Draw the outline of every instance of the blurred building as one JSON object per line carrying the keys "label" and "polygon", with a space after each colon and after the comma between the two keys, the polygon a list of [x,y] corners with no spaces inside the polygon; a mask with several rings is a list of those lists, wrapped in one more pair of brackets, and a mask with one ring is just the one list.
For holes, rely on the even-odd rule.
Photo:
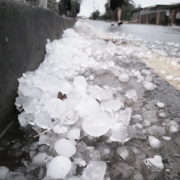
{"label": "blurred building", "polygon": [[143,8],[139,8],[135,9],[132,13],[132,17],[131,21],[135,23],[144,24],[148,24],[165,25],[172,25],[177,24],[175,25],[180,25],[180,3],[172,5],[156,5],[148,7]]}
{"label": "blurred building", "polygon": [[172,5],[169,7],[170,14],[169,15],[169,24],[174,25],[180,25],[180,3]]}

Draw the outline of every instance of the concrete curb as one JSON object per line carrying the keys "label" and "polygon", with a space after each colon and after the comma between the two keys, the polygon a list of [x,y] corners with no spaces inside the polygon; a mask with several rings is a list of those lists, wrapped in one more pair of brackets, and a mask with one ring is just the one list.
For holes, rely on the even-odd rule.
{"label": "concrete curb", "polygon": [[27,5],[23,3],[18,3],[12,0],[0,0],[0,101],[0,131],[12,121],[13,115],[16,110],[14,103],[17,95],[18,78],[22,76],[22,73],[35,70],[39,65],[43,61],[45,53],[45,48],[46,40],[48,39],[52,40],[61,38],[63,31],[68,28],[73,27],[76,21],[75,19],[61,17],[52,12],[48,10],[36,7],[32,7]]}

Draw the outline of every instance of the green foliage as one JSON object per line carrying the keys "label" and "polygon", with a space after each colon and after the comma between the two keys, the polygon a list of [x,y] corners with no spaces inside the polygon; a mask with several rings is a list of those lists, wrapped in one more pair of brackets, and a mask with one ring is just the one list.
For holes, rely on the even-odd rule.
{"label": "green foliage", "polygon": [[93,20],[99,19],[100,12],[97,10],[95,11],[91,14],[90,20],[91,19],[95,19]]}
{"label": "green foliage", "polygon": [[122,12],[121,19],[124,20],[129,21],[130,20],[132,16],[132,11],[136,8],[132,5],[130,4],[126,6],[123,6],[122,8]]}

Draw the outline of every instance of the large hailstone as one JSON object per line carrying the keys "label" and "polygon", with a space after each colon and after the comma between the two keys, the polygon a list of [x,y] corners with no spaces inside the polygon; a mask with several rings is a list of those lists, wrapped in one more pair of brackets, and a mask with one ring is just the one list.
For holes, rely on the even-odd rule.
{"label": "large hailstone", "polygon": [[98,137],[102,135],[107,133],[111,126],[111,120],[110,116],[107,113],[99,111],[95,111],[91,114],[88,116],[86,116],[82,125],[84,131],[89,135],[96,137]]}
{"label": "large hailstone", "polygon": [[8,172],[9,170],[10,169],[4,166],[0,166],[0,179],[4,179],[4,178]]}
{"label": "large hailstone", "polygon": [[48,155],[45,153],[37,153],[32,159],[32,164],[39,165],[40,166],[44,166],[47,158],[48,158]]}
{"label": "large hailstone", "polygon": [[147,91],[148,89],[149,91],[154,90],[155,86],[152,82],[149,82],[145,81],[144,80],[143,85]]}
{"label": "large hailstone", "polygon": [[111,129],[112,129],[112,134],[110,138],[111,141],[121,142],[122,143],[126,142],[130,139],[128,135],[127,128],[128,127],[121,122],[114,124]]}
{"label": "large hailstone", "polygon": [[28,114],[24,112],[22,112],[22,113],[18,115],[18,119],[21,126],[24,127],[28,125]]}
{"label": "large hailstone", "polygon": [[40,113],[36,115],[35,116],[35,120],[33,121],[37,124],[36,125],[44,129],[46,129],[51,128],[52,124],[51,118],[49,114],[47,112],[41,111],[40,112]]}
{"label": "large hailstone", "polygon": [[57,98],[53,98],[49,100],[48,100],[44,106],[43,110],[48,112],[52,119],[53,118],[58,118],[63,114],[65,109],[63,101]]}
{"label": "large hailstone", "polygon": [[80,115],[81,116],[83,117],[94,113],[94,111],[99,110],[100,110],[100,106],[98,102],[97,102],[95,98],[91,97],[85,97],[87,98],[83,98],[80,102],[80,103],[77,104],[76,109]]}
{"label": "large hailstone", "polygon": [[161,146],[161,141],[156,138],[152,136],[149,136],[148,141],[149,141],[149,145],[153,148],[155,149],[159,149]]}
{"label": "large hailstone", "polygon": [[162,162],[162,160],[161,156],[157,155],[155,155],[154,158],[148,158],[143,161],[148,168],[152,171],[159,171],[163,170],[164,166]]}
{"label": "large hailstone", "polygon": [[166,107],[165,106],[165,104],[159,101],[155,104],[159,107],[162,108]]}
{"label": "large hailstone", "polygon": [[128,149],[126,147],[122,146],[122,147],[117,148],[117,150],[116,150],[119,156],[124,160],[126,160],[128,158],[129,154]]}
{"label": "large hailstone", "polygon": [[62,122],[67,125],[73,124],[78,120],[79,116],[79,115],[76,111],[72,110],[69,110],[65,112],[61,117],[61,122]]}
{"label": "large hailstone", "polygon": [[138,100],[138,96],[135,90],[128,90],[125,95],[127,98],[132,99],[133,99],[134,103],[135,102]]}
{"label": "large hailstone", "polygon": [[130,78],[128,74],[124,73],[122,74],[120,74],[119,79],[121,82],[128,82]]}
{"label": "large hailstone", "polygon": [[119,100],[111,100],[101,103],[101,107],[105,110],[109,112],[116,111],[120,109],[123,105],[123,103]]}
{"label": "large hailstone", "polygon": [[72,88],[70,84],[71,83],[66,82],[62,83],[62,84],[60,88],[60,90],[63,94],[67,94],[71,92]]}
{"label": "large hailstone", "polygon": [[84,180],[103,180],[104,178],[104,177],[106,170],[106,163],[101,161],[90,161],[90,162],[85,169],[84,168],[83,174],[82,176]]}
{"label": "large hailstone", "polygon": [[102,92],[101,94],[102,89],[98,86],[89,86],[89,91],[94,98],[100,100],[102,99]]}
{"label": "large hailstone", "polygon": [[47,176],[51,177],[53,179],[61,179],[66,177],[69,172],[71,168],[71,160],[70,162],[69,158],[62,156],[57,156],[53,159],[52,159],[47,168]]}
{"label": "large hailstone", "polygon": [[76,147],[72,144],[72,142],[66,139],[61,139],[57,141],[54,146],[56,151],[59,155],[64,155],[62,156],[70,157],[74,155],[76,151]]}
{"label": "large hailstone", "polygon": [[169,133],[174,133],[178,132],[180,128],[178,123],[176,121],[172,120],[173,121],[169,121],[166,125],[166,128]]}
{"label": "large hailstone", "polygon": [[56,125],[56,127],[55,125],[53,129],[54,133],[58,134],[62,134],[67,132],[68,131],[68,127],[66,126]]}
{"label": "large hailstone", "polygon": [[118,117],[118,121],[120,121],[125,125],[129,125],[130,119],[131,119],[132,109],[128,107],[125,109],[120,111]]}
{"label": "large hailstone", "polygon": [[68,132],[67,135],[67,138],[72,139],[79,139],[80,135],[80,129],[77,127],[73,127],[75,128],[71,128]]}
{"label": "large hailstone", "polygon": [[83,86],[81,87],[86,87],[87,86],[87,82],[85,78],[82,76],[79,76],[75,77],[75,78],[73,82],[76,87]]}

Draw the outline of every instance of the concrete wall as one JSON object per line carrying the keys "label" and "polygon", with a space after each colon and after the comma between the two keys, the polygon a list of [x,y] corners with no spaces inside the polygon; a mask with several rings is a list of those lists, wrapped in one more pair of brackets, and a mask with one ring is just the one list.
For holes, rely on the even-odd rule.
{"label": "concrete wall", "polygon": [[52,40],[61,38],[63,31],[64,30],[70,27],[73,27],[76,21],[75,19],[68,19],[63,18],[48,10],[35,7],[31,7],[23,3],[19,2],[19,3],[12,0],[0,0],[0,133],[8,123],[12,121],[16,110],[14,103],[17,95],[18,80],[17,79],[22,76],[22,73],[35,70],[44,59],[46,39]]}

